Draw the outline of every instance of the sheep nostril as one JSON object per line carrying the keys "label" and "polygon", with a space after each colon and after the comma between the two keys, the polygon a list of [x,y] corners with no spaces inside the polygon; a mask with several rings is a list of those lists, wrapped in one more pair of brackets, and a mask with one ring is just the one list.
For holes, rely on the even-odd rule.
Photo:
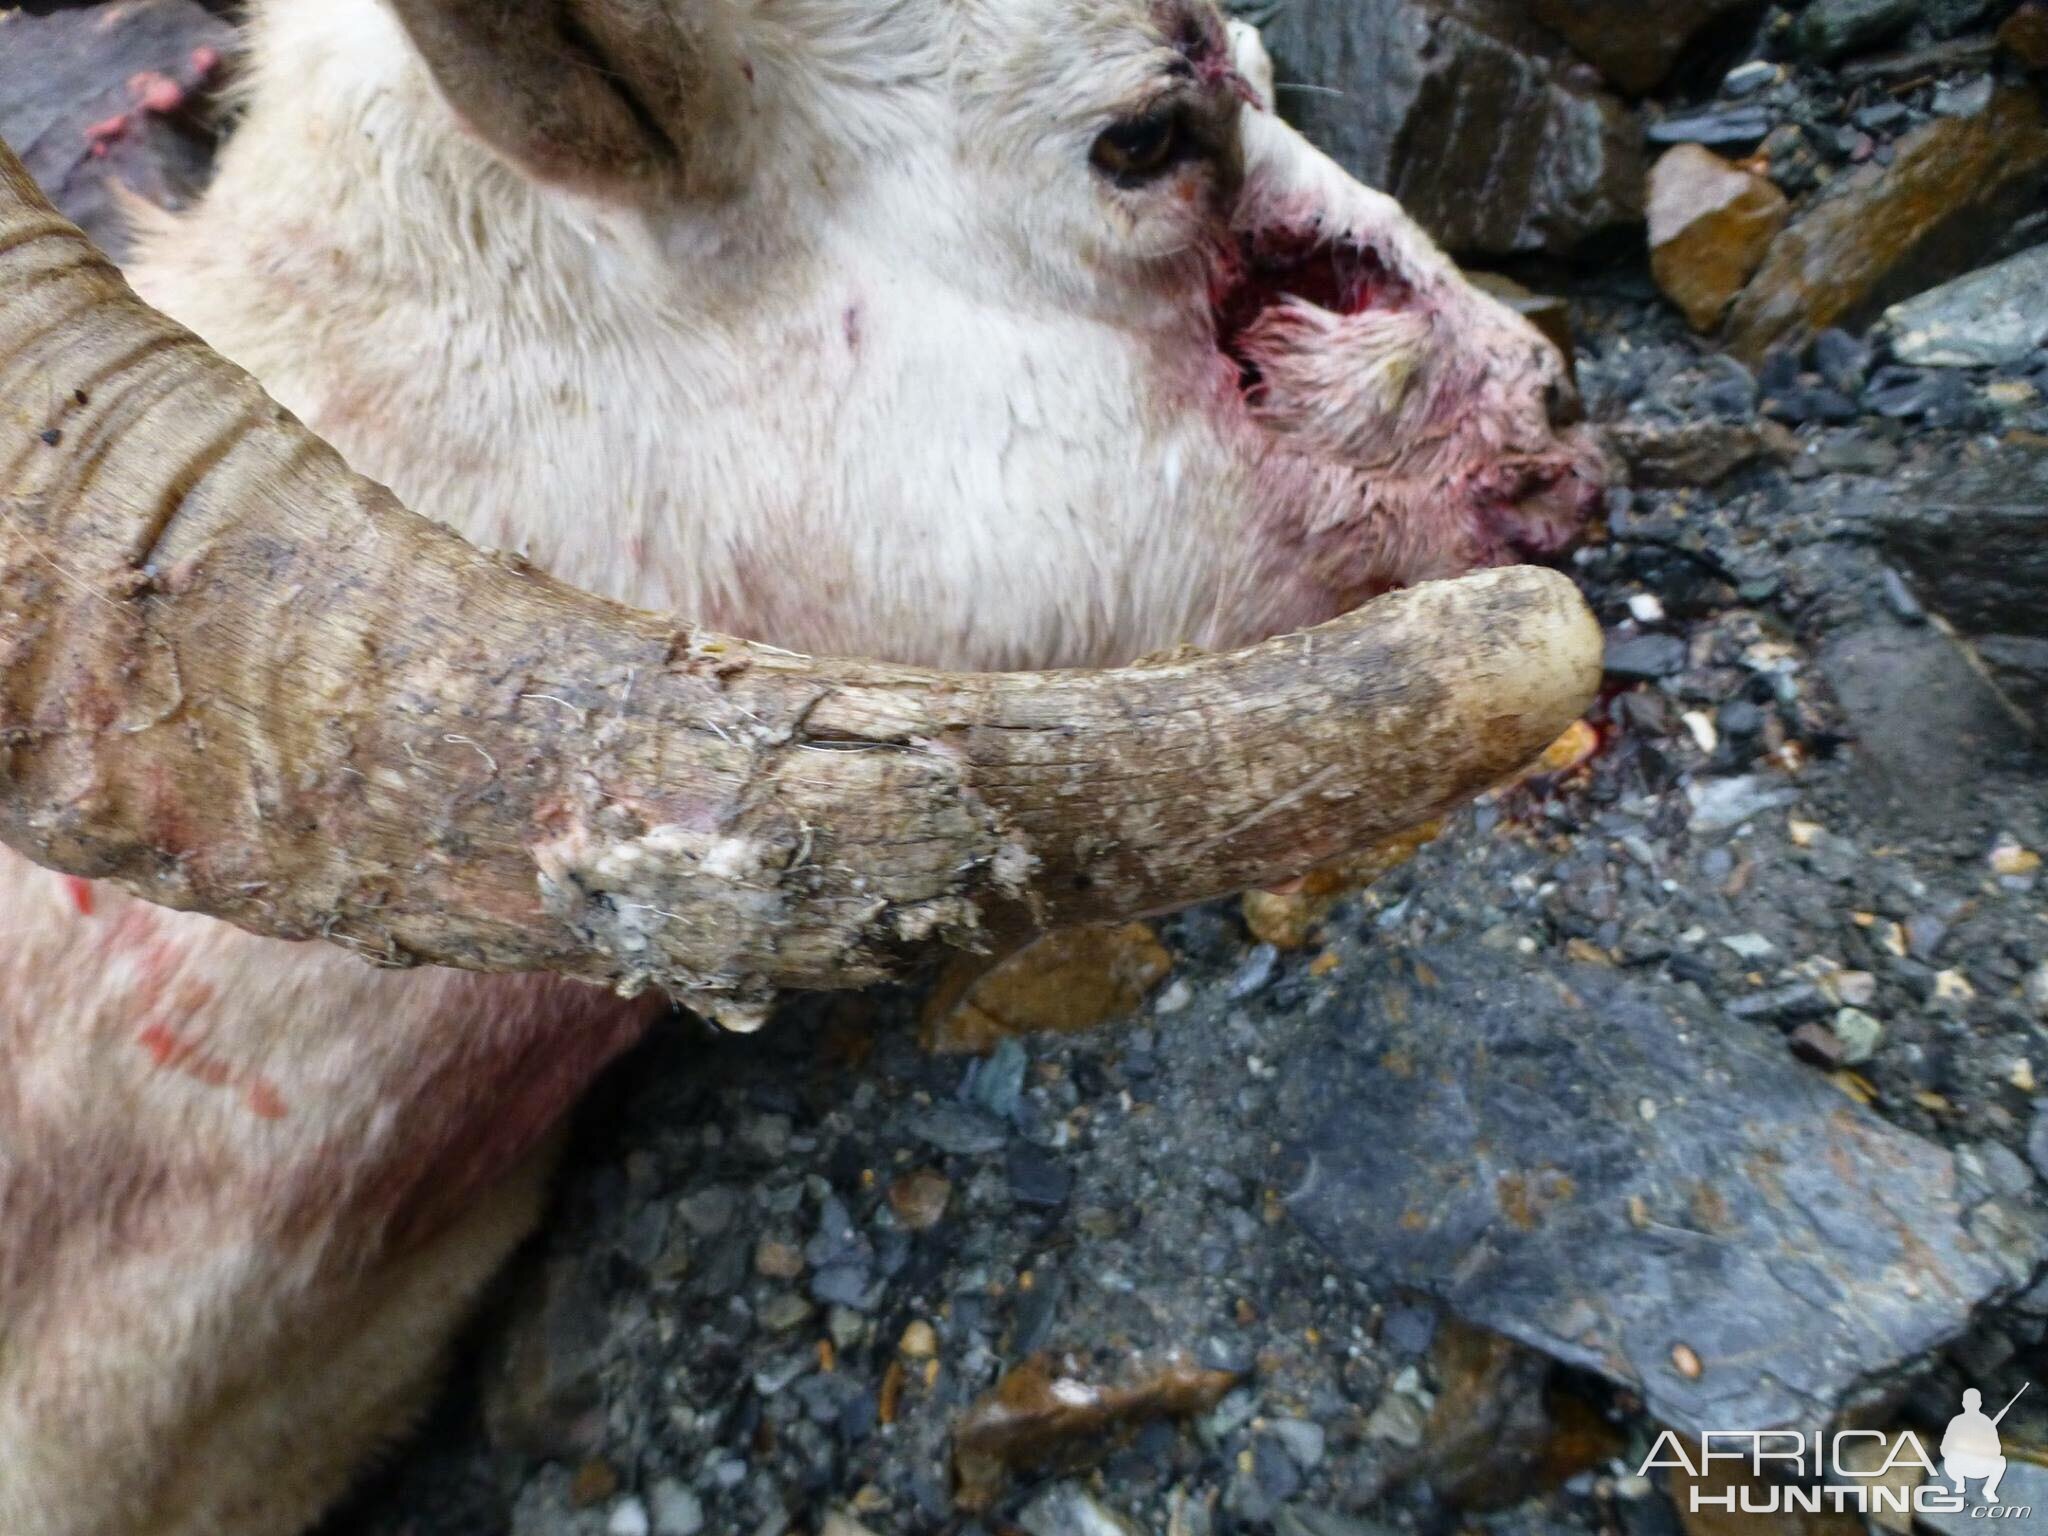
{"label": "sheep nostril", "polygon": [[1579,424],[1585,420],[1585,411],[1582,397],[1574,381],[1567,374],[1558,374],[1545,383],[1544,404],[1548,421],[1553,430],[1562,430]]}

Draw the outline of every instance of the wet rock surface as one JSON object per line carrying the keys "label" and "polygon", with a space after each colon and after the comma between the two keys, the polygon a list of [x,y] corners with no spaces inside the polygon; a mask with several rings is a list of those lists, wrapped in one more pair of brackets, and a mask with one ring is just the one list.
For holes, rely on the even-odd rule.
{"label": "wet rock surface", "polygon": [[1472,941],[1375,960],[1365,1001],[1328,1042],[1280,1068],[1283,1121],[1310,1127],[1288,1152],[1289,1212],[1351,1269],[1439,1297],[1459,1316],[1638,1392],[1654,1420],[1692,1434],[1733,1425],[1821,1430],[1861,1387],[1962,1333],[1978,1303],[2024,1286],[2048,1248],[2048,1229],[1994,1192],[1966,1190],[1949,1153],[1883,1122],[1789,1058],[1783,1041],[1679,990],[1638,987],[1605,968],[1511,959]]}
{"label": "wet rock surface", "polygon": [[207,110],[209,96],[221,83],[233,33],[226,21],[194,0],[120,0],[108,5],[0,10],[0,132],[63,213],[117,258],[128,244],[128,227],[118,199],[123,189],[158,207],[181,208],[205,185],[216,140]]}

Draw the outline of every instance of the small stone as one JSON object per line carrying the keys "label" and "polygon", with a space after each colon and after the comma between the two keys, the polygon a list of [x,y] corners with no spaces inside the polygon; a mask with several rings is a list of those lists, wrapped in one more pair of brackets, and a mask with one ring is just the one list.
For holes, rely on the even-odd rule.
{"label": "small stone", "polygon": [[1881,586],[1886,605],[1903,624],[1918,625],[1926,622],[1926,610],[1904,579],[1896,570],[1886,566],[1882,573]]}
{"label": "small stone", "polygon": [[1028,1536],[1141,1536],[1137,1528],[1101,1504],[1077,1484],[1061,1483],[1047,1489],[1034,1497],[1016,1517]]}
{"label": "small stone", "polygon": [[2022,878],[2036,874],[2042,867],[2041,855],[2009,839],[2001,839],[1992,850],[1989,861],[1993,873],[2001,878]]}
{"label": "small stone", "polygon": [[939,1346],[936,1332],[929,1323],[923,1320],[915,1320],[906,1326],[899,1341],[899,1353],[909,1359],[921,1361],[933,1358],[937,1355]]}
{"label": "small stone", "polygon": [[805,1261],[801,1250],[794,1245],[764,1237],[756,1246],[754,1261],[755,1272],[767,1278],[787,1280],[795,1278],[803,1272]]}
{"label": "small stone", "polygon": [[906,1116],[905,1125],[919,1139],[945,1152],[961,1156],[978,1156],[1001,1150],[1009,1141],[1009,1133],[1003,1123],[977,1111],[955,1104],[941,1103]]}
{"label": "small stone", "polygon": [[1816,1023],[1806,1023],[1799,1026],[1789,1035],[1789,1043],[1795,1055],[1813,1065],[1832,1071],[1846,1064],[1846,1053],[1842,1041],[1826,1026]]}
{"label": "small stone", "polygon": [[1888,39],[1913,22],[1920,0],[1814,0],[1792,31],[1792,44],[1802,55],[1822,63],[1833,63]]}
{"label": "small stone", "polygon": [[1729,71],[1723,80],[1722,91],[1724,95],[1737,98],[1749,96],[1778,83],[1784,75],[1782,67],[1765,60],[1752,60]]}
{"label": "small stone", "polygon": [[1763,112],[1750,109],[1737,109],[1732,111],[1692,113],[1663,119],[1651,125],[1646,136],[1651,144],[1661,146],[1693,146],[1745,151],[1754,148],[1769,134],[1772,124]]}
{"label": "small stone", "polygon": [[1409,1449],[1420,1446],[1423,1442],[1427,1420],[1426,1411],[1414,1398],[1404,1393],[1390,1392],[1383,1397],[1368,1417],[1365,1426],[1367,1436]]}
{"label": "small stone", "polygon": [[1949,117],[1969,117],[1982,112],[1989,103],[1997,84],[1990,75],[1983,75],[1965,84],[1943,82],[1936,88],[1932,109],[1939,115]]}
{"label": "small stone", "polygon": [[1240,1001],[1261,991],[1271,981],[1278,959],[1278,950],[1274,945],[1262,943],[1254,946],[1227,983],[1226,994],[1232,1001]]}
{"label": "small stone", "polygon": [[1870,348],[1853,336],[1838,328],[1831,327],[1821,331],[1814,339],[1812,354],[1814,368],[1829,386],[1847,396],[1860,396],[1868,377],[1871,358]]}
{"label": "small stone", "polygon": [[1759,814],[1791,804],[1797,799],[1796,792],[1754,776],[1742,776],[1693,783],[1687,792],[1692,805],[1692,825],[1696,831],[1707,833],[1733,830]]}
{"label": "small stone", "polygon": [[1608,676],[1625,681],[1654,681],[1674,676],[1684,669],[1686,662],[1686,644],[1680,637],[1664,634],[1633,634],[1610,639],[1606,654],[1605,668]]}
{"label": "small stone", "polygon": [[606,1502],[617,1493],[620,1481],[618,1471],[608,1462],[599,1458],[592,1458],[582,1463],[574,1475],[570,1490],[571,1501],[579,1507],[586,1508]]}
{"label": "small stone", "polygon": [[1725,1006],[1730,1016],[1751,1021],[1785,1025],[1819,1018],[1828,1011],[1828,1001],[1819,987],[1809,982],[1797,982],[1736,998]]}
{"label": "small stone", "polygon": [[1326,1431],[1314,1422],[1296,1419],[1274,1419],[1266,1425],[1266,1431],[1279,1442],[1295,1465],[1303,1472],[1313,1471],[1323,1460],[1326,1450]]}
{"label": "small stone", "polygon": [[1851,1008],[1866,1008],[1875,1000],[1877,989],[1876,978],[1872,973],[1860,970],[1846,970],[1836,973],[1832,979],[1836,995],[1840,1002]]}
{"label": "small stone", "polygon": [[1149,992],[1172,970],[1172,959],[1147,923],[1071,928],[1048,934],[990,967],[978,970],[970,957],[948,968],[924,1009],[925,1033],[931,1048],[944,1053],[987,1052],[1005,1037],[1033,1033],[1077,1034],[1139,1010]]}
{"label": "small stone", "polygon": [[1651,172],[1648,201],[1649,237],[1653,273],[1661,290],[1677,304],[1695,330],[1707,333],[1717,327],[1725,311],[1762,263],[1771,243],[1788,221],[1790,204],[1770,180],[1734,165],[1697,144],[1683,144],[1662,155]]}
{"label": "small stone", "polygon": [[800,1295],[784,1292],[769,1298],[758,1310],[756,1316],[763,1329],[771,1333],[788,1332],[800,1326],[813,1315],[814,1307]]}
{"label": "small stone", "polygon": [[1752,963],[1767,958],[1776,952],[1773,944],[1761,934],[1752,932],[1728,936],[1721,939],[1722,945],[1743,960]]}
{"label": "small stone", "polygon": [[720,1235],[728,1229],[737,1213],[738,1199],[736,1191],[728,1186],[712,1186],[689,1195],[678,1203],[677,1210],[685,1225],[698,1236],[707,1237]]}
{"label": "small stone", "polygon": [[2048,1100],[2037,1100],[2034,1105],[2034,1113],[2027,1144],[2028,1157],[2038,1175],[2048,1181]]}
{"label": "small stone", "polygon": [[1841,1045],[1841,1063],[1848,1066],[1859,1066],[1871,1061],[1883,1040],[1884,1026],[1877,1018],[1857,1007],[1845,1007],[1835,1012],[1831,1029]]}
{"label": "small stone", "polygon": [[652,1528],[648,1507],[637,1497],[629,1495],[619,1500],[613,1507],[606,1525],[607,1536],[650,1536]]}
{"label": "small stone", "polygon": [[2043,962],[2028,973],[2022,985],[2022,995],[2037,1017],[2044,1022],[2048,1022],[2048,962]]}
{"label": "small stone", "polygon": [[705,1527],[705,1517],[701,1501],[693,1491],[676,1479],[664,1478],[654,1484],[648,1495],[654,1536],[699,1536]]}
{"label": "small stone", "polygon": [[934,1170],[920,1169],[893,1180],[886,1195],[891,1210],[904,1228],[915,1232],[929,1230],[945,1216],[952,1189],[951,1182]]}
{"label": "small stone", "polygon": [[1672,1364],[1679,1374],[1689,1380],[1698,1380],[1704,1374],[1704,1367],[1696,1351],[1690,1346],[1682,1342],[1674,1345],[1671,1351]]}
{"label": "small stone", "polygon": [[1012,1197],[1021,1205],[1038,1210],[1055,1210],[1065,1205],[1072,1191],[1073,1176],[1070,1169],[1051,1154],[1026,1144],[1011,1147],[1007,1161],[1007,1173]]}

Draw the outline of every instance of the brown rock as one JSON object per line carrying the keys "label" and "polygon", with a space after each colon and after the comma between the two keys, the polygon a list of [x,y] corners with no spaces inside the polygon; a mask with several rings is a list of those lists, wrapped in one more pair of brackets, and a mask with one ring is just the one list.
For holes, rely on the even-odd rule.
{"label": "brown rock", "polygon": [[1761,8],[1756,0],[1533,0],[1532,11],[1537,20],[1563,37],[1582,56],[1594,64],[1609,81],[1634,94],[1644,94],[1664,80],[1689,44],[1711,26]]}
{"label": "brown rock", "polygon": [[1607,440],[1628,467],[1633,485],[1658,489],[1711,487],[1746,466],[1765,461],[1790,462],[1797,450],[1797,440],[1788,429],[1766,419],[1755,422],[1691,421],[1676,424],[1634,420],[1619,421],[1606,429]]}
{"label": "brown rock", "polygon": [[1407,863],[1423,847],[1440,835],[1442,822],[1431,822],[1383,845],[1310,874],[1288,890],[1248,892],[1241,901],[1246,926],[1255,938],[1283,950],[1297,950],[1305,946],[1312,932],[1344,896],[1366,888],[1391,871]]}
{"label": "brown rock", "polygon": [[1449,1318],[1440,1325],[1432,1353],[1439,1389],[1425,1428],[1417,1467],[1436,1494],[1454,1508],[1484,1510],[1504,1508],[1527,1499],[1554,1437],[1544,1393],[1551,1369],[1546,1359],[1500,1335]]}
{"label": "brown rock", "polygon": [[2018,216],[2032,204],[2048,171],[2048,133],[2039,99],[2031,90],[2012,88],[1999,92],[1985,110],[1969,118],[1936,118],[1900,142],[1892,166],[1869,165],[1838,179],[1833,188],[1782,234],[1730,313],[1728,334],[1732,350],[1754,364],[1774,346],[1798,344],[1825,327],[1861,328],[1894,302],[1974,268],[1994,252]]}
{"label": "brown rock", "polygon": [[2048,70],[2048,4],[2041,0],[2028,0],[2001,25],[1997,37],[2002,48],[2026,68],[2036,72]]}
{"label": "brown rock", "polygon": [[894,1180],[887,1191],[888,1202],[897,1219],[908,1231],[924,1231],[936,1225],[944,1216],[952,1188],[949,1180],[932,1169],[920,1169]]}
{"label": "brown rock", "polygon": [[989,967],[969,957],[950,966],[927,1001],[924,1016],[927,1044],[941,1053],[983,1052],[992,1048],[1005,1036],[1043,1032],[1076,1034],[1137,1010],[1150,990],[1171,971],[1172,959],[1148,924],[1135,923],[1116,926],[1076,928],[1050,933]]}
{"label": "brown rock", "polygon": [[1284,97],[1290,115],[1352,173],[1398,197],[1411,215],[1452,251],[1480,254],[1573,251],[1596,236],[1641,222],[1644,163],[1640,125],[1620,99],[1584,81],[1592,72],[1551,32],[1529,20],[1524,0],[1288,0],[1262,28],[1288,79],[1316,88]]}
{"label": "brown rock", "polygon": [[1700,145],[1672,147],[1657,163],[1651,174],[1648,198],[1649,238],[1653,273],[1661,289],[1680,308],[1695,331],[1712,331],[1743,287],[1756,272],[1790,216],[1788,200],[1770,180],[1728,162]]}
{"label": "brown rock", "polygon": [[1162,1359],[1127,1359],[1107,1369],[1073,1357],[1034,1356],[1015,1367],[961,1415],[953,1430],[957,1504],[969,1509],[986,1508],[999,1493],[1011,1470],[1072,1469],[1097,1461],[1114,1448],[1119,1432],[1159,1417],[1184,1417],[1210,1410],[1239,1379],[1232,1373],[1205,1369],[1177,1352]]}

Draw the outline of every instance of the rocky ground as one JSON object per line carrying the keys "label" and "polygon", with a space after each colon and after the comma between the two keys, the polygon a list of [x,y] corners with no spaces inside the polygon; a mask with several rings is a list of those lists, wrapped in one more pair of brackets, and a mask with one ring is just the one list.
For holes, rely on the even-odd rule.
{"label": "rocky ground", "polygon": [[[1295,111],[1482,262],[1564,301],[1585,398],[1634,474],[1573,566],[1610,632],[1609,690],[1541,772],[1457,817],[1437,841],[1366,889],[1221,904],[1111,936],[950,1001],[905,993],[808,1003],[744,1040],[678,1018],[616,1072],[581,1116],[554,1218],[471,1335],[437,1415],[327,1528],[327,1536],[1006,1536],[1621,1532],[1702,1536],[1757,1529],[1686,1512],[1686,1479],[1635,1474],[1657,1430],[1849,1424],[1940,1434],[1967,1384],[2000,1405],[2048,1362],[2048,767],[2048,273],[2039,69],[2048,65],[2048,6],[1979,0],[1643,3],[1619,0],[1291,0],[1268,18]],[[2008,1497],[2048,1530],[2048,1394],[2035,1387],[2004,1420]],[[1862,1520],[1816,1515],[1771,1530],[1849,1536]],[[144,99],[114,142],[158,129]],[[44,153],[92,169],[55,128]]]}

